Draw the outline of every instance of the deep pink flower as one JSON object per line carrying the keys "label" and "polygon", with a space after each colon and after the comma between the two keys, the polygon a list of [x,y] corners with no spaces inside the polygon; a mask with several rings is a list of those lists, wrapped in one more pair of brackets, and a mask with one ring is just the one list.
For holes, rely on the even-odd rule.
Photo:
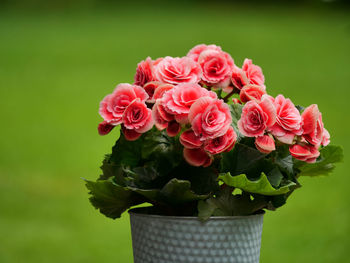
{"label": "deep pink flower", "polygon": [[181,125],[177,122],[174,120],[170,122],[169,122],[166,129],[167,133],[169,137],[175,137],[181,130]]}
{"label": "deep pink flower", "polygon": [[238,67],[235,66],[233,70],[231,78],[233,83],[238,89],[242,89],[245,85],[249,84],[253,84],[261,86],[265,88],[264,84],[265,80],[264,76],[260,67],[256,65],[254,65],[250,59],[245,59],[243,64],[242,69]]}
{"label": "deep pink flower", "polygon": [[213,98],[217,98],[216,93],[203,88],[199,85],[194,83],[186,83],[184,84],[180,84],[176,86],[172,89],[165,93],[162,99],[162,104],[167,112],[174,115],[176,120],[180,123],[188,123],[188,114],[193,103],[197,100],[202,97],[208,96]]}
{"label": "deep pink flower", "polygon": [[232,120],[229,107],[222,100],[214,99],[210,97],[202,97],[195,102],[191,107],[188,115],[188,119],[192,126],[192,128],[195,134],[200,137],[202,141],[215,138],[221,136],[225,134],[229,128]]}
{"label": "deep pink flower", "polygon": [[153,62],[150,57],[147,57],[146,60],[140,62],[137,66],[136,73],[134,79],[135,80],[134,84],[142,87],[147,83],[152,81],[155,80],[153,65]]}
{"label": "deep pink flower", "polygon": [[130,141],[134,141],[138,139],[142,134],[143,133],[139,133],[134,130],[125,128],[123,124],[122,126],[122,132],[124,135],[126,139],[126,140]]}
{"label": "deep pink flower", "polygon": [[112,125],[117,125],[122,123],[122,117],[125,110],[129,105],[133,101],[138,98],[142,101],[140,102],[145,102],[148,98],[147,94],[143,88],[139,86],[122,83],[117,86],[113,93],[108,95],[101,101],[100,105],[99,112],[103,119],[108,123]]}
{"label": "deep pink flower", "polygon": [[161,99],[165,93],[166,92],[171,89],[175,87],[174,86],[170,84],[162,84],[158,86],[155,91],[153,97],[154,100]]}
{"label": "deep pink flower", "polygon": [[191,58],[196,62],[197,62],[199,57],[201,53],[207,50],[211,50],[222,51],[221,48],[221,47],[211,44],[213,45],[210,45],[201,44],[194,47],[188,52],[187,56]]}
{"label": "deep pink flower", "polygon": [[230,126],[226,133],[223,135],[207,141],[204,150],[214,155],[214,154],[218,154],[226,151],[227,152],[231,150],[234,146],[235,143],[237,139],[237,136],[232,126]]}
{"label": "deep pink flower", "polygon": [[202,72],[200,66],[192,59],[188,57],[177,58],[170,57],[166,57],[160,61],[155,67],[155,73],[157,80],[162,82],[177,85],[175,84],[188,83],[197,83],[201,80]]}
{"label": "deep pink flower", "polygon": [[240,98],[243,103],[253,100],[260,101],[262,96],[265,94],[266,94],[265,88],[261,86],[252,84],[248,84],[241,89],[240,94]]}
{"label": "deep pink flower", "polygon": [[161,85],[161,82],[156,81],[152,81],[147,83],[143,86],[143,87],[147,94],[148,94],[149,98],[147,100],[148,103],[154,103],[156,99],[155,97],[154,99],[154,94],[156,89]]}
{"label": "deep pink flower", "polygon": [[108,123],[109,122],[104,121],[102,122],[98,125],[98,133],[101,135],[107,135],[115,126]]}
{"label": "deep pink flower", "polygon": [[289,147],[289,150],[292,156],[297,159],[303,161],[310,163],[314,163],[318,157],[319,157],[320,153],[317,148],[317,147],[311,145],[303,144],[305,145],[295,144]]}
{"label": "deep pink flower", "polygon": [[272,126],[276,121],[276,110],[274,105],[267,95],[264,95],[259,103],[254,100],[247,102],[243,108],[241,118],[238,122],[238,126],[239,130],[244,136],[251,137],[256,137],[264,135],[266,129]]}
{"label": "deep pink flower", "polygon": [[195,166],[201,166],[206,167],[211,165],[213,158],[207,154],[202,148],[198,148],[194,149],[184,148],[183,152],[184,158],[190,165]]}
{"label": "deep pink flower", "polygon": [[270,128],[271,133],[280,141],[287,144],[292,144],[294,139],[295,135],[302,135],[302,121],[301,116],[298,110],[291,101],[290,99],[286,99],[283,95],[279,95],[275,98],[274,102],[276,109],[276,122],[274,126]]}
{"label": "deep pink flower", "polygon": [[174,120],[174,116],[168,113],[164,108],[161,103],[161,99],[157,99],[152,109],[152,115],[155,122],[155,126],[156,126],[158,130],[162,130],[166,128],[167,128],[169,122],[173,120]]}
{"label": "deep pink flower", "polygon": [[186,148],[191,149],[200,148],[203,144],[203,143],[200,139],[200,137],[195,134],[193,130],[190,129],[185,131],[181,134],[179,141],[180,139],[180,143]]}
{"label": "deep pink flower", "polygon": [[269,153],[275,150],[275,144],[274,140],[271,136],[267,135],[263,135],[263,136],[256,137],[255,141],[255,145],[256,147],[260,152],[268,154]]}
{"label": "deep pink flower", "polygon": [[152,117],[152,113],[151,109],[148,109],[145,103],[141,101],[141,100],[137,98],[125,109],[122,120],[123,120],[123,124],[125,128],[130,130],[134,130],[139,133],[144,133],[151,129],[154,123],[154,121]]}
{"label": "deep pink flower", "polygon": [[198,62],[201,67],[203,74],[202,79],[204,83],[211,86],[216,85],[226,80],[232,73],[234,65],[234,61],[228,53],[222,51],[212,50],[206,50],[200,54],[199,59],[198,57]]}

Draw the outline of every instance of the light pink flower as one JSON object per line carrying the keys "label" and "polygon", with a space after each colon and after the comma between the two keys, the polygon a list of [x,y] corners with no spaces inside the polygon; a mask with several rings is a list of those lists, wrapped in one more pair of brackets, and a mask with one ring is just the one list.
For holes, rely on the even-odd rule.
{"label": "light pink flower", "polygon": [[233,83],[238,89],[242,89],[245,85],[249,84],[253,84],[261,86],[265,88],[264,84],[265,80],[264,76],[260,67],[256,65],[254,65],[250,59],[245,59],[243,64],[242,69],[238,67],[235,66],[233,70],[231,78]]}
{"label": "light pink flower", "polygon": [[151,109],[148,109],[145,103],[141,101],[141,100],[137,98],[125,109],[123,116],[123,124],[125,128],[130,130],[134,130],[139,133],[144,133],[151,129],[154,123],[154,121],[152,117],[152,113]]}
{"label": "light pink flower", "polygon": [[206,50],[199,55],[198,61],[203,73],[202,79],[206,85],[215,85],[220,83],[226,79],[231,75],[234,67],[234,61],[228,53],[222,51],[212,50]]}
{"label": "light pink flower", "polygon": [[108,123],[109,122],[104,121],[102,122],[98,125],[98,133],[101,135],[107,135],[115,126]]}
{"label": "light pink flower", "polygon": [[322,144],[324,145],[329,143],[329,138],[330,138],[329,134],[327,130],[325,130],[324,125],[322,119],[322,115],[318,108],[317,104],[313,104],[306,108],[302,114],[303,130],[303,138],[313,145],[318,146]]}
{"label": "light pink flower", "polygon": [[243,103],[253,100],[260,101],[262,96],[265,94],[266,94],[265,88],[261,86],[252,84],[248,84],[241,89],[240,94],[240,98]]}
{"label": "light pink flower", "polygon": [[188,123],[188,118],[187,118],[190,108],[195,101],[202,97],[208,96],[213,98],[217,98],[217,94],[213,92],[201,87],[200,85],[193,83],[186,83],[184,84],[180,84],[176,86],[172,89],[165,93],[162,99],[162,104],[167,112],[174,115],[176,120],[180,123]]}
{"label": "light pink flower", "polygon": [[210,97],[202,97],[195,102],[191,107],[188,115],[188,119],[192,126],[194,133],[199,136],[202,141],[215,138],[221,136],[225,134],[229,128],[232,120],[229,107],[222,100],[214,99]]}
{"label": "light pink flower", "polygon": [[207,141],[204,150],[214,155],[214,154],[218,154],[223,152],[227,152],[231,150],[232,150],[237,139],[237,136],[232,126],[230,126],[226,133],[223,135]]}
{"label": "light pink flower", "polygon": [[254,100],[247,102],[243,108],[241,118],[238,122],[238,126],[239,130],[244,136],[251,137],[256,137],[264,135],[266,129],[270,127],[275,124],[276,120],[276,110],[274,105],[267,95],[264,95],[259,103]]}
{"label": "light pink flower", "polygon": [[274,102],[276,109],[276,122],[274,126],[270,128],[271,133],[280,141],[287,144],[292,144],[294,139],[295,135],[302,135],[302,121],[301,116],[298,110],[291,101],[290,99],[286,99],[283,95],[279,95],[275,98]]}
{"label": "light pink flower", "polygon": [[122,123],[122,117],[125,110],[129,105],[133,101],[138,98],[142,101],[140,102],[145,102],[148,98],[148,96],[144,89],[139,86],[122,83],[117,86],[113,93],[108,95],[101,101],[100,105],[99,112],[103,119],[108,123],[115,126]]}
{"label": "light pink flower", "polygon": [[320,153],[317,148],[317,147],[310,145],[304,144],[302,145],[298,144],[294,144],[289,147],[289,150],[292,156],[297,159],[303,161],[310,163],[314,163],[318,157],[319,157]]}
{"label": "light pink flower", "polygon": [[275,144],[274,140],[271,136],[267,135],[263,135],[263,136],[256,137],[255,141],[255,145],[256,147],[260,152],[268,154],[269,153],[275,150]]}
{"label": "light pink flower", "polygon": [[175,84],[188,83],[197,83],[201,80],[202,72],[200,66],[192,59],[188,57],[176,58],[170,57],[166,57],[160,61],[155,67],[155,73],[157,80],[162,82],[177,85]]}
{"label": "light pink flower", "polygon": [[203,143],[200,139],[200,137],[195,134],[193,130],[190,129],[185,131],[181,134],[179,141],[180,139],[180,143],[186,148],[191,149],[200,148],[203,144]]}
{"label": "light pink flower", "polygon": [[196,62],[197,62],[199,57],[201,53],[207,50],[211,50],[222,51],[220,47],[212,44],[212,45],[199,44],[201,45],[197,45],[194,47],[188,52],[187,56],[191,58]]}
{"label": "light pink flower", "polygon": [[174,116],[168,113],[163,107],[160,99],[157,99],[152,109],[152,115],[155,122],[155,125],[158,130],[162,130],[166,128],[167,128],[169,122],[173,120],[174,120]]}
{"label": "light pink flower", "polygon": [[159,86],[158,86],[155,91],[153,97],[154,100],[161,99],[165,93],[166,92],[171,89],[175,87],[174,86],[170,84],[163,84]]}
{"label": "light pink flower", "polygon": [[199,148],[194,149],[184,148],[183,152],[184,158],[190,165],[195,166],[201,166],[206,167],[211,165],[213,158],[207,154],[203,149]]}
{"label": "light pink flower", "polygon": [[323,136],[322,143],[320,143],[324,146],[327,146],[330,142],[330,135],[328,131],[328,129],[327,131],[324,127]]}
{"label": "light pink flower", "polygon": [[153,62],[150,57],[147,57],[146,60],[140,62],[137,66],[136,73],[134,79],[135,80],[134,84],[139,86],[143,86],[147,83],[152,81],[155,80],[154,72],[153,67]]}

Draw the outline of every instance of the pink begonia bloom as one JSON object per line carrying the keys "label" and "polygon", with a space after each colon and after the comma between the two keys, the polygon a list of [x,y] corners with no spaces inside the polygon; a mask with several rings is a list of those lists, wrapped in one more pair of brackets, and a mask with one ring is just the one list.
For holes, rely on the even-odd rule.
{"label": "pink begonia bloom", "polygon": [[232,73],[234,66],[234,61],[228,53],[222,51],[212,50],[206,50],[199,55],[198,61],[203,73],[202,78],[203,82],[208,85],[211,86],[218,84],[227,79]]}
{"label": "pink begonia bloom", "polygon": [[173,120],[174,120],[174,116],[168,113],[164,108],[161,103],[161,99],[157,99],[152,109],[152,115],[155,122],[155,125],[158,130],[162,130],[166,128],[167,128],[169,122]]}
{"label": "pink begonia bloom", "polygon": [[150,103],[154,103],[156,99],[154,97],[155,90],[163,83],[156,81],[152,81],[147,83],[146,83],[143,87],[146,92],[147,93],[149,97],[146,101],[146,102]]}
{"label": "pink begonia bloom", "polygon": [[165,93],[166,92],[171,89],[175,87],[174,86],[170,84],[163,84],[159,86],[158,86],[155,91],[153,97],[153,98],[156,102],[157,99],[161,99]]}
{"label": "pink begonia bloom", "polygon": [[313,104],[306,108],[302,114],[303,130],[303,138],[309,142],[310,143],[316,146],[320,146],[321,144],[325,146],[329,144],[330,140],[330,136],[328,132],[324,127],[324,125],[322,119],[322,115],[318,108],[317,104]]}
{"label": "pink begonia bloom", "polygon": [[167,133],[169,137],[175,137],[181,130],[181,125],[177,122],[174,120],[170,122],[169,122],[166,129]]}
{"label": "pink begonia bloom", "polygon": [[319,157],[320,153],[317,148],[317,147],[310,145],[304,144],[306,145],[294,144],[289,147],[290,154],[295,158],[299,160],[304,161],[310,163],[314,163],[318,157]]}
{"label": "pink begonia bloom", "polygon": [[146,60],[140,62],[137,66],[136,73],[134,79],[134,84],[142,87],[147,83],[152,81],[155,80],[153,65],[153,62],[150,57],[147,57]]}
{"label": "pink begonia bloom", "polygon": [[245,85],[249,84],[253,84],[261,86],[265,88],[264,84],[265,80],[262,70],[259,66],[253,64],[251,59],[245,59],[243,64],[242,69],[238,67],[235,66],[234,68],[231,76],[232,82],[238,89],[242,89]]}
{"label": "pink begonia bloom", "polygon": [[200,137],[195,134],[193,130],[190,129],[185,131],[181,134],[179,141],[180,139],[180,143],[186,148],[191,149],[200,148],[203,144],[203,143],[200,139]]}
{"label": "pink begonia bloom", "polygon": [[265,94],[266,94],[265,88],[264,88],[261,86],[252,84],[248,84],[241,89],[240,94],[240,98],[243,103],[253,100],[260,101],[262,96]]}
{"label": "pink begonia bloom", "polygon": [[206,167],[210,166],[213,160],[213,158],[206,153],[202,148],[198,148],[194,149],[184,148],[183,153],[184,158],[190,165],[195,166],[201,166]]}
{"label": "pink begonia bloom", "polygon": [[199,44],[201,45],[197,45],[194,47],[188,52],[187,56],[191,58],[196,62],[197,62],[199,57],[201,53],[207,50],[211,50],[222,51],[220,47],[212,44],[212,45]]}
{"label": "pink begonia bloom", "polygon": [[275,144],[274,140],[271,136],[267,135],[263,135],[263,136],[256,137],[255,141],[255,145],[256,147],[260,152],[268,154],[269,153],[275,150]]}
{"label": "pink begonia bloom", "polygon": [[247,102],[243,108],[241,118],[238,122],[238,126],[239,130],[244,136],[251,137],[256,137],[264,135],[265,131],[270,127],[275,124],[276,120],[276,111],[275,107],[273,103],[267,95],[263,95],[260,103],[254,100]]}
{"label": "pink begonia bloom", "polygon": [[212,97],[202,97],[195,102],[191,107],[188,115],[188,119],[192,126],[194,133],[199,136],[202,141],[215,138],[224,135],[230,127],[232,120],[230,112],[229,106],[221,100],[210,98]]}
{"label": "pink begonia bloom", "polygon": [[102,122],[98,125],[98,133],[101,135],[107,135],[115,126],[108,123],[109,122],[104,121]]}
{"label": "pink begonia bloom", "polygon": [[137,98],[144,102],[148,99],[148,95],[142,87],[125,83],[117,85],[117,86],[113,93],[108,95],[101,101],[100,105],[99,112],[103,119],[108,123],[115,126],[122,123],[122,117],[125,110],[129,105],[133,101]]}
{"label": "pink begonia bloom", "polygon": [[177,58],[170,57],[168,56],[161,60],[155,67],[155,73],[157,80],[162,82],[176,85],[183,83],[197,83],[201,80],[202,72],[200,66],[192,59],[188,57]]}
{"label": "pink begonia bloom", "polygon": [[242,104],[242,103],[239,99],[235,98],[232,98],[232,102],[235,104]]}
{"label": "pink begonia bloom", "polygon": [[164,108],[168,113],[173,114],[178,122],[183,124],[188,123],[188,118],[187,118],[190,108],[195,101],[202,97],[208,96],[216,99],[217,97],[216,93],[203,88],[199,85],[194,83],[186,83],[184,84],[180,84],[165,93],[162,99],[162,104]]}
{"label": "pink begonia bloom", "polygon": [[274,126],[270,128],[271,133],[281,142],[287,144],[292,144],[294,139],[295,135],[302,135],[302,119],[300,114],[298,110],[291,101],[290,99],[286,99],[283,95],[279,95],[275,98],[274,102],[276,109],[276,122]]}
{"label": "pink begonia bloom", "polygon": [[134,130],[139,133],[144,133],[151,129],[154,125],[154,121],[152,117],[152,113],[151,109],[148,109],[145,103],[141,101],[141,100],[137,98],[125,109],[122,120],[125,127],[125,128],[130,130]]}
{"label": "pink begonia bloom", "polygon": [[237,136],[232,126],[230,126],[226,133],[223,135],[210,140],[206,142],[206,144],[204,148],[204,150],[214,155],[214,154],[218,154],[223,152],[227,152],[231,150],[232,150],[237,139]]}
{"label": "pink begonia bloom", "polygon": [[139,133],[134,130],[125,128],[123,124],[122,127],[122,134],[123,132],[125,139],[126,137],[126,140],[130,141],[134,141],[138,139],[142,134],[143,133]]}

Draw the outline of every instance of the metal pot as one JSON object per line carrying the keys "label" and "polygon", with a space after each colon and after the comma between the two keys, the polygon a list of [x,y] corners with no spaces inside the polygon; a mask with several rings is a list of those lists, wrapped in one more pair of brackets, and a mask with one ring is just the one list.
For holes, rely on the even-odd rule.
{"label": "metal pot", "polygon": [[136,263],[245,263],[259,263],[263,219],[263,213],[249,216],[241,216],[211,217],[208,221],[202,222],[196,217],[166,216],[147,214],[147,209],[143,208],[137,208],[129,211],[130,215],[132,238],[134,261]]}

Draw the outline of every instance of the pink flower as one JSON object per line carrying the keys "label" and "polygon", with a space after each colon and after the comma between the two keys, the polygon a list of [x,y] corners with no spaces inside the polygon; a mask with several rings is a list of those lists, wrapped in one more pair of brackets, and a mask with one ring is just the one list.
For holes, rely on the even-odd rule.
{"label": "pink flower", "polygon": [[232,126],[230,126],[226,133],[226,134],[223,135],[210,140],[206,142],[206,146],[205,144],[204,150],[214,155],[215,154],[221,153],[226,151],[227,152],[231,150],[233,148],[237,138],[237,136]]}
{"label": "pink flower", "polygon": [[201,78],[202,72],[199,65],[192,59],[188,57],[176,58],[168,57],[163,58],[155,67],[155,73],[157,80],[162,82],[177,85],[175,84],[188,83],[198,83]]}
{"label": "pink flower", "polygon": [[228,53],[222,51],[212,50],[206,50],[200,54],[199,59],[198,57],[198,62],[201,67],[203,73],[202,80],[208,85],[213,85],[218,84],[225,80],[229,76],[232,74],[233,69],[234,65],[234,61]]}
{"label": "pink flower", "polygon": [[232,120],[229,107],[222,100],[214,99],[210,97],[202,97],[195,102],[191,107],[188,115],[188,119],[192,126],[194,133],[199,136],[202,141],[215,138],[221,136],[225,134],[229,128]]}
{"label": "pink flower", "polygon": [[167,112],[174,115],[176,120],[180,123],[188,123],[188,118],[187,118],[190,108],[195,101],[202,97],[208,96],[214,98],[218,98],[215,92],[209,91],[197,84],[193,83],[187,83],[183,84],[179,84],[172,89],[165,93],[162,100],[162,104]]}
{"label": "pink flower", "polygon": [[270,128],[271,133],[280,141],[287,144],[292,144],[294,139],[295,135],[302,135],[302,120],[300,114],[298,110],[291,101],[290,99],[286,99],[283,95],[278,95],[274,101],[275,106],[277,114],[276,118],[276,122],[274,126]]}
{"label": "pink flower", "polygon": [[168,113],[164,108],[161,103],[161,99],[157,99],[152,109],[152,115],[155,122],[155,126],[156,126],[158,130],[162,130],[166,128],[167,128],[169,122],[173,120],[174,120],[174,116]]}
{"label": "pink flower", "polygon": [[140,102],[145,102],[148,98],[148,96],[144,89],[138,86],[122,83],[117,86],[113,93],[108,95],[104,98],[100,104],[99,112],[103,119],[108,123],[115,126],[122,123],[122,117],[125,110],[129,105],[133,101],[138,98],[142,101]]}
{"label": "pink flower", "polygon": [[203,144],[203,143],[200,139],[200,137],[195,134],[193,130],[190,129],[185,131],[181,134],[179,141],[180,139],[180,143],[186,148],[191,149],[200,148]]}
{"label": "pink flower", "polygon": [[173,120],[174,121],[169,122],[167,126],[167,129],[166,130],[169,137],[175,137],[181,130],[181,125],[177,122]]}
{"label": "pink flower", "polygon": [[149,110],[144,102],[143,102],[138,98],[137,97],[125,110],[123,116],[123,124],[125,128],[130,130],[134,130],[139,133],[144,133],[151,129],[154,123],[154,121],[152,117],[152,112],[150,108]]}
{"label": "pink flower", "polygon": [[161,85],[161,82],[153,81],[146,83],[143,87],[147,94],[148,94],[149,98],[147,100],[148,103],[154,103],[156,99],[154,97],[155,90]]}
{"label": "pink flower", "polygon": [[170,84],[163,84],[159,86],[158,86],[155,91],[153,97],[154,100],[161,99],[165,93],[166,92],[171,89],[175,87],[174,86]]}
{"label": "pink flower", "polygon": [[250,59],[245,59],[242,68],[234,67],[231,78],[233,83],[238,89],[242,89],[245,85],[249,84],[253,84],[261,86],[265,88],[264,84],[265,80],[264,76],[260,67],[256,65],[254,65]]}
{"label": "pink flower", "polygon": [[138,139],[142,134],[137,132],[136,131],[131,129],[126,129],[123,124],[122,127],[122,132],[124,135],[126,139],[126,140],[130,141],[134,141]]}
{"label": "pink flower", "polygon": [[147,57],[146,60],[140,62],[137,66],[136,73],[134,79],[135,80],[134,84],[139,86],[143,86],[147,83],[152,81],[156,79],[155,78],[153,70],[153,62],[150,57]]}
{"label": "pink flower", "polygon": [[323,136],[322,143],[320,143],[324,146],[327,146],[330,142],[330,135],[328,131],[328,129],[327,131],[324,127]]}
{"label": "pink flower", "polygon": [[263,135],[263,136],[256,137],[255,141],[255,145],[256,147],[260,152],[268,154],[269,153],[275,150],[275,144],[274,140],[271,136],[267,135]]}
{"label": "pink flower", "polygon": [[207,154],[203,149],[199,148],[194,149],[184,148],[183,153],[185,159],[190,165],[195,166],[201,166],[206,167],[211,165],[213,158]]}
{"label": "pink flower", "polygon": [[314,163],[318,157],[319,157],[320,153],[315,146],[305,144],[305,145],[296,144],[289,146],[289,150],[292,156],[297,159],[303,161],[310,163]]}
{"label": "pink flower", "polygon": [[187,56],[191,58],[196,62],[197,62],[199,57],[201,53],[207,50],[212,50],[221,51],[221,47],[212,44],[212,45],[199,44],[201,45],[197,45],[194,47],[188,52]]}
{"label": "pink flower", "polygon": [[115,126],[108,123],[109,122],[104,121],[102,122],[98,125],[98,133],[101,135],[107,135]]}
{"label": "pink flower", "polygon": [[252,84],[248,84],[241,89],[240,94],[240,98],[243,103],[253,100],[260,101],[262,96],[265,94],[266,94],[265,88],[264,87]]}
{"label": "pink flower", "polygon": [[322,144],[327,144],[329,143],[329,139],[330,137],[328,131],[324,129],[324,125],[322,121],[322,115],[318,108],[317,104],[313,104],[306,108],[302,114],[303,130],[303,138],[313,145],[318,146]]}
{"label": "pink flower", "polygon": [[235,104],[242,104],[242,103],[239,99],[235,98],[232,98],[232,102]]}
{"label": "pink flower", "polygon": [[243,108],[241,118],[238,122],[238,126],[239,130],[244,136],[251,137],[256,137],[264,135],[266,129],[272,126],[276,121],[276,110],[273,103],[266,94],[259,103],[254,100],[247,102]]}

